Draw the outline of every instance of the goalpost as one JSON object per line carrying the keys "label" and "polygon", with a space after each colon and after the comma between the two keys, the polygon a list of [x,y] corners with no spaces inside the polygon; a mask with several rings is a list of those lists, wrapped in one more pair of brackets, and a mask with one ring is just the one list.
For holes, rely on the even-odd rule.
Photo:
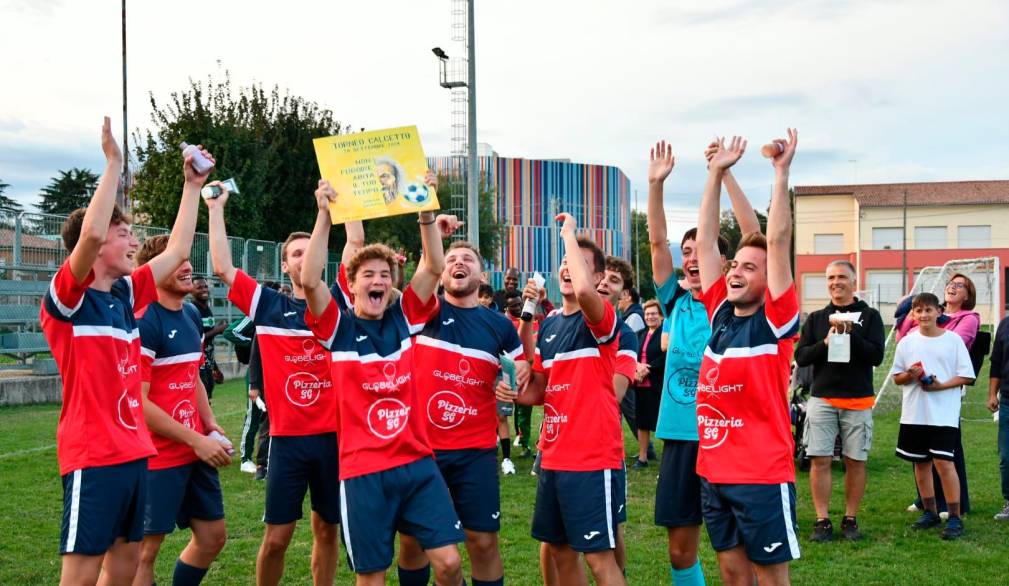
{"label": "goalpost", "polygon": [[[980,314],[981,329],[990,332],[993,338],[1000,316],[1001,290],[1000,265],[998,257],[982,257],[982,258],[950,260],[941,266],[931,266],[923,268],[914,279],[914,283],[907,296],[929,291],[943,300],[945,286],[952,275],[958,273],[966,275],[975,285],[977,296],[974,310]],[[895,325],[890,328],[886,340],[883,363],[875,370],[875,380],[880,382],[875,409],[882,412],[899,410],[902,399],[902,389],[894,383],[890,374],[896,347]],[[988,382],[986,377],[979,377],[975,384],[968,387],[961,412],[961,418],[966,421],[991,421],[991,415],[987,410]],[[989,362],[986,356],[985,365]]]}

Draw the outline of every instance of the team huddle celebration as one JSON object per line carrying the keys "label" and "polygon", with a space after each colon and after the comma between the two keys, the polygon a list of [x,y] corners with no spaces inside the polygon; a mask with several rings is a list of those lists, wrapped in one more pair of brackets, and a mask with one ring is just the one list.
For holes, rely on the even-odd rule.
{"label": "team huddle celebration", "polygon": [[[668,234],[662,188],[676,161],[665,140],[642,150],[648,161],[647,229],[656,299],[638,300],[632,266],[584,235],[570,212],[555,216],[563,251],[553,305],[541,277],[508,272],[501,292],[489,287],[480,250],[465,240],[448,241],[464,222],[429,210],[415,215],[422,248],[408,279],[397,251],[370,240],[361,221],[343,222],[346,239],[338,269],[327,274],[333,205],[345,196],[324,179],[311,194],[319,213],[285,240],[280,255],[289,290],[261,283],[234,265],[226,225],[230,186],[210,179],[216,160],[200,146],[184,152],[178,213],[170,234],[139,241],[115,198],[122,156],[106,117],[101,143],[108,164],[88,205],[67,217],[61,236],[69,255],[52,279],[39,316],[65,388],[56,441],[64,504],[59,544],[63,584],[200,584],[226,543],[229,496],[221,487],[219,469],[238,463],[234,445],[211,407],[213,377],[206,377],[205,322],[198,307],[207,284],[189,262],[199,206],[207,206],[213,275],[228,287],[228,298],[245,316],[228,335],[251,342],[248,411],[241,444],[242,470],[265,480],[262,539],[255,561],[256,584],[278,584],[287,565],[310,564],[313,583],[402,584],[503,585],[510,564],[498,540],[502,523],[530,523],[525,547],[537,547],[542,584],[627,584],[628,471],[654,470],[654,524],[666,530],[670,584],[785,584],[805,542],[863,539],[857,519],[872,439],[873,368],[883,363],[884,329],[878,312],[853,296],[855,270],[845,259],[830,263],[825,275],[832,301],[828,307],[801,317],[791,267],[792,219],[788,180],[799,137],[795,129],[763,147],[773,185],[765,228],[730,170],[748,151],[743,137],[721,138],[698,148],[708,162],[696,226],[681,235]],[[922,538],[952,540],[963,536],[962,503],[966,500],[959,418],[961,390],[978,376],[969,349],[979,328],[970,278],[957,274],[946,287],[945,300],[924,292],[903,302],[892,375],[904,392],[895,456],[912,462],[920,516],[912,525]],[[504,519],[499,485],[516,472],[510,449],[535,461],[536,491],[520,519]],[[815,523],[806,533],[797,526],[795,433],[809,459]],[[845,462],[845,509],[837,536],[828,512],[835,442]],[[168,577],[154,572],[163,540],[176,530],[192,534]],[[813,390],[802,429],[794,431],[789,391],[803,374]],[[310,500],[311,559],[288,551],[307,496]],[[723,185],[742,236],[734,252],[719,231]],[[993,408],[1007,348],[1002,327],[991,358]],[[699,560],[703,525],[720,575],[706,577]],[[253,420],[268,428],[256,465]],[[625,424],[637,452],[626,459]],[[434,192],[439,180],[430,170],[422,182]],[[670,247],[679,245],[683,266],[675,266]]]}

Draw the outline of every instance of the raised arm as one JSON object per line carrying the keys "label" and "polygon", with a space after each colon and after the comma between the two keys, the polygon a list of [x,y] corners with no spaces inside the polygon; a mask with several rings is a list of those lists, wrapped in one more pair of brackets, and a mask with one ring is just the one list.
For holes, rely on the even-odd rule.
{"label": "raised arm", "polygon": [[[195,232],[197,215],[201,190],[213,168],[208,169],[205,174],[198,173],[193,166],[194,157],[190,155],[185,158],[183,165],[185,181],[179,208],[166,249],[148,262],[156,282],[161,282],[162,278],[175,271],[182,262],[189,259]],[[214,163],[213,157],[205,150],[198,146],[204,157]]]}
{"label": "raised arm", "polygon": [[337,200],[337,195],[328,180],[320,180],[315,195],[318,211],[315,224],[302,263],[301,279],[310,311],[315,316],[322,316],[331,301],[332,296],[330,290],[321,279],[326,265],[328,253],[328,243],[332,222],[329,210],[329,203]]}
{"label": "raised arm", "polygon": [[699,214],[696,243],[702,290],[707,291],[722,275],[722,263],[718,247],[720,198],[721,184],[725,171],[735,164],[744,153],[747,142],[743,139],[734,135],[727,149],[724,144],[724,139],[720,139],[716,149],[709,161],[709,171],[702,196]]}
{"label": "raised arm", "polygon": [[362,221],[357,220],[355,221],[349,221],[344,223],[346,234],[346,242],[342,254],[341,261],[346,267],[356,252],[365,245],[365,234]]}
{"label": "raised arm", "polygon": [[578,304],[589,324],[599,323],[604,317],[605,307],[604,302],[596,290],[596,284],[592,277],[592,272],[586,262],[578,245],[576,231],[578,226],[572,215],[568,213],[561,213],[555,219],[562,222],[561,236],[564,243],[566,263],[576,298]]}
{"label": "raised arm", "polygon": [[[437,289],[444,267],[444,250],[440,232],[434,212],[421,212],[418,216],[422,245],[422,251],[423,265],[419,265],[412,278],[410,284],[414,292],[422,303],[426,303]],[[437,186],[437,179],[429,169],[425,178],[425,183],[436,190]]]}
{"label": "raised arm", "polygon": [[233,283],[237,271],[233,264],[231,251],[227,235],[224,217],[224,208],[229,195],[228,190],[222,186],[222,192],[217,198],[204,200],[208,210],[208,234],[211,258],[215,275],[230,287]]}
{"label": "raised arm", "polygon": [[775,175],[767,226],[767,278],[768,290],[772,298],[776,298],[783,294],[793,283],[791,264],[792,217],[788,188],[790,166],[795,153],[797,142],[797,130],[788,128],[788,140],[776,139],[775,142],[782,145],[782,152],[772,159]]}
{"label": "raised arm", "polygon": [[111,132],[110,119],[105,116],[101,134],[102,149],[106,158],[106,166],[96,189],[85,212],[79,239],[68,259],[70,269],[77,283],[82,283],[90,272],[108,233],[113,209],[115,205],[116,194],[123,158],[117,143]]}
{"label": "raised arm", "polygon": [[[730,170],[726,169],[723,174],[722,182],[728,192],[733,213],[742,235],[761,231],[758,218],[751,205]],[[714,140],[705,151],[705,157],[709,162],[718,149],[720,144]]]}
{"label": "raised arm", "polygon": [[672,154],[671,146],[660,140],[651,150],[648,171],[648,187],[647,224],[651,256],[653,280],[660,288],[674,273],[673,259],[669,247],[663,197],[663,184],[675,165],[675,158]]}

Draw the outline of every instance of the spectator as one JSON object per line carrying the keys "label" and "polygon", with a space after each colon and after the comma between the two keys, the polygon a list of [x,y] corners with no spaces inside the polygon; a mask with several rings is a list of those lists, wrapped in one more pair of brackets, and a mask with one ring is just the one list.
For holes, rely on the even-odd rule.
{"label": "spectator", "polygon": [[478,299],[481,305],[490,309],[497,311],[500,311],[495,305],[494,299],[495,293],[492,287],[487,284],[480,284],[478,290]]}
{"label": "spectator", "polygon": [[200,314],[204,333],[203,349],[205,360],[198,373],[207,391],[208,400],[212,399],[215,383],[223,381],[223,376],[215,360],[214,340],[216,336],[224,332],[227,327],[226,323],[215,323],[213,312],[210,303],[210,292],[206,278],[201,276],[192,277],[193,288],[192,299]]}
{"label": "spectator", "polygon": [[956,452],[962,388],[974,380],[973,366],[966,348],[958,336],[937,326],[936,319],[941,313],[938,297],[930,293],[921,293],[913,298],[912,312],[920,328],[901,339],[897,347],[891,372],[895,383],[903,386],[902,408],[896,455],[914,463],[915,478],[925,511],[911,527],[922,531],[942,524],[937,509],[932,472],[933,467],[938,473],[947,498],[948,522],[942,533],[943,539],[957,539],[963,535],[964,529],[960,516],[959,480],[952,460]]}
{"label": "spectator", "polygon": [[[966,276],[960,273],[954,273],[944,288],[944,308],[937,323],[941,328],[959,335],[969,352],[980,328],[980,315],[973,310],[976,304],[976,289],[972,281]],[[962,444],[961,430],[958,425],[954,463],[960,483],[960,509],[963,514],[970,513],[970,504],[966,466]],[[942,517],[948,515],[945,497],[937,472],[933,471],[937,506]],[[896,334],[897,341],[917,328],[917,322],[908,314],[899,325]],[[898,306],[898,317],[909,309],[910,296]],[[923,510],[920,496],[908,507],[908,511]]]}
{"label": "spectator", "polygon": [[664,378],[665,352],[661,347],[661,331],[663,320],[660,304],[655,300],[650,300],[644,306],[644,318],[647,328],[639,333],[639,360],[634,388],[636,420],[638,430],[639,454],[633,468],[643,468],[648,466],[648,457],[647,448],[651,442],[650,435],[656,429],[662,386]]}
{"label": "spectator", "polygon": [[521,291],[519,291],[518,286],[520,279],[520,273],[517,268],[512,267],[507,270],[504,279],[504,289],[497,291],[494,295],[494,303],[498,311],[505,312],[506,308],[506,298],[508,294],[517,293],[521,295]]}
{"label": "spectator", "polygon": [[[856,517],[866,484],[866,462],[871,447],[873,423],[871,410],[874,404],[873,367],[882,364],[885,339],[881,316],[876,310],[854,296],[857,275],[854,266],[845,259],[830,262],[826,270],[826,282],[831,301],[827,306],[810,314],[804,323],[795,356],[798,369],[813,366],[812,395],[807,404],[806,423],[803,438],[806,454],[810,459],[810,485],[816,516],[811,541],[824,542],[832,540],[833,528],[829,516],[831,485],[831,467],[837,434],[842,437],[842,453],[845,459],[845,513],[841,524],[843,535],[850,540],[861,539]],[[830,356],[842,348],[830,348],[831,344],[848,344],[849,356]],[[836,314],[859,314],[849,321],[834,317]]]}
{"label": "spectator", "polygon": [[629,281],[627,285],[620,295],[618,303],[618,308],[625,323],[638,335],[645,330],[646,326],[644,319],[644,313],[640,301],[640,296],[637,290],[630,284],[634,281]]}
{"label": "spectator", "polygon": [[990,369],[988,409],[998,414],[998,443],[1001,478],[1001,489],[1004,502],[1003,509],[993,517],[996,521],[1009,521],[1009,317],[1005,317],[1000,323],[997,330],[991,356]]}

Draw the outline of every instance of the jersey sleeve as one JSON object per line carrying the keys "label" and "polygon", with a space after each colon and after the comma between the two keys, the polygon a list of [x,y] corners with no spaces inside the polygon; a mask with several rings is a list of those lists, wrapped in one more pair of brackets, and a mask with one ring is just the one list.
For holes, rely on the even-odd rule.
{"label": "jersey sleeve", "polygon": [[908,338],[904,338],[898,343],[895,351],[894,358],[890,374],[895,375],[907,371],[910,365],[907,360],[907,356]]}
{"label": "jersey sleeve", "polygon": [[233,303],[246,315],[255,320],[259,306],[262,301],[264,296],[274,293],[271,289],[267,289],[263,287],[254,279],[245,272],[239,269],[236,274],[228,295],[228,299]]}
{"label": "jersey sleeve", "polygon": [[702,291],[701,301],[707,312],[710,321],[714,318],[718,310],[727,299],[727,285],[724,277],[719,277],[708,289]]}
{"label": "jersey sleeve", "polygon": [[134,312],[141,310],[151,303],[157,300],[157,293],[156,282],[149,264],[145,264],[134,271],[132,275],[124,278],[124,280],[129,289],[131,306]]}
{"label": "jersey sleeve", "polygon": [[87,289],[94,280],[95,276],[94,271],[90,271],[83,281],[78,284],[69,266],[69,261],[65,261],[52,279],[48,290],[45,296],[43,306],[50,315],[57,319],[65,321],[70,319],[80,309]]}
{"label": "jersey sleeve", "polygon": [[798,334],[799,314],[799,305],[794,283],[777,298],[772,298],[769,288],[765,294],[765,316],[772,331],[777,339],[785,339],[794,337]]}
{"label": "jersey sleeve", "polygon": [[427,303],[423,303],[416,294],[411,285],[407,285],[400,299],[400,306],[406,319],[410,335],[416,335],[422,330],[424,326],[432,317],[436,315],[439,309],[439,303],[437,295],[432,294]]}
{"label": "jersey sleeve", "polygon": [[331,290],[331,296],[337,299],[339,309],[349,309],[353,307],[353,295],[350,288],[348,278],[346,272],[345,265],[341,263],[338,269],[337,278],[333,284]]}
{"label": "jersey sleeve", "polygon": [[602,318],[595,324],[589,322],[587,316],[583,314],[583,320],[591,332],[597,343],[602,344],[612,343],[616,338],[619,330],[618,323],[618,319],[614,308],[608,301],[604,301],[604,313]]}
{"label": "jersey sleeve", "polygon": [[202,367],[206,360],[206,355],[203,351],[205,344],[205,339],[203,323],[199,310],[194,304],[186,302],[183,306],[186,315],[194,324],[196,328],[196,331],[200,332],[201,348],[201,354],[199,362],[199,366]]}
{"label": "jersey sleeve", "polygon": [[141,345],[140,370],[142,382],[151,382],[151,373],[153,361],[156,359],[161,345],[161,331],[160,322],[153,313],[147,312],[138,322]]}
{"label": "jersey sleeve", "polygon": [[670,334],[673,320],[672,316],[666,316],[663,321],[661,329],[661,334]]}
{"label": "jersey sleeve", "polygon": [[305,318],[306,324],[312,332],[324,347],[331,350],[342,320],[341,312],[334,297],[331,297],[330,301],[322,315],[317,317],[313,315],[310,308],[306,308]]}
{"label": "jersey sleeve", "polygon": [[656,294],[663,316],[667,317],[672,314],[673,306],[676,300],[684,291],[675,277],[675,275],[671,275],[661,286],[656,286]]}
{"label": "jersey sleeve", "polygon": [[616,372],[626,377],[631,381],[634,381],[636,373],[636,367],[638,359],[638,336],[629,327],[625,326],[620,328],[618,346],[618,351],[616,359]]}

